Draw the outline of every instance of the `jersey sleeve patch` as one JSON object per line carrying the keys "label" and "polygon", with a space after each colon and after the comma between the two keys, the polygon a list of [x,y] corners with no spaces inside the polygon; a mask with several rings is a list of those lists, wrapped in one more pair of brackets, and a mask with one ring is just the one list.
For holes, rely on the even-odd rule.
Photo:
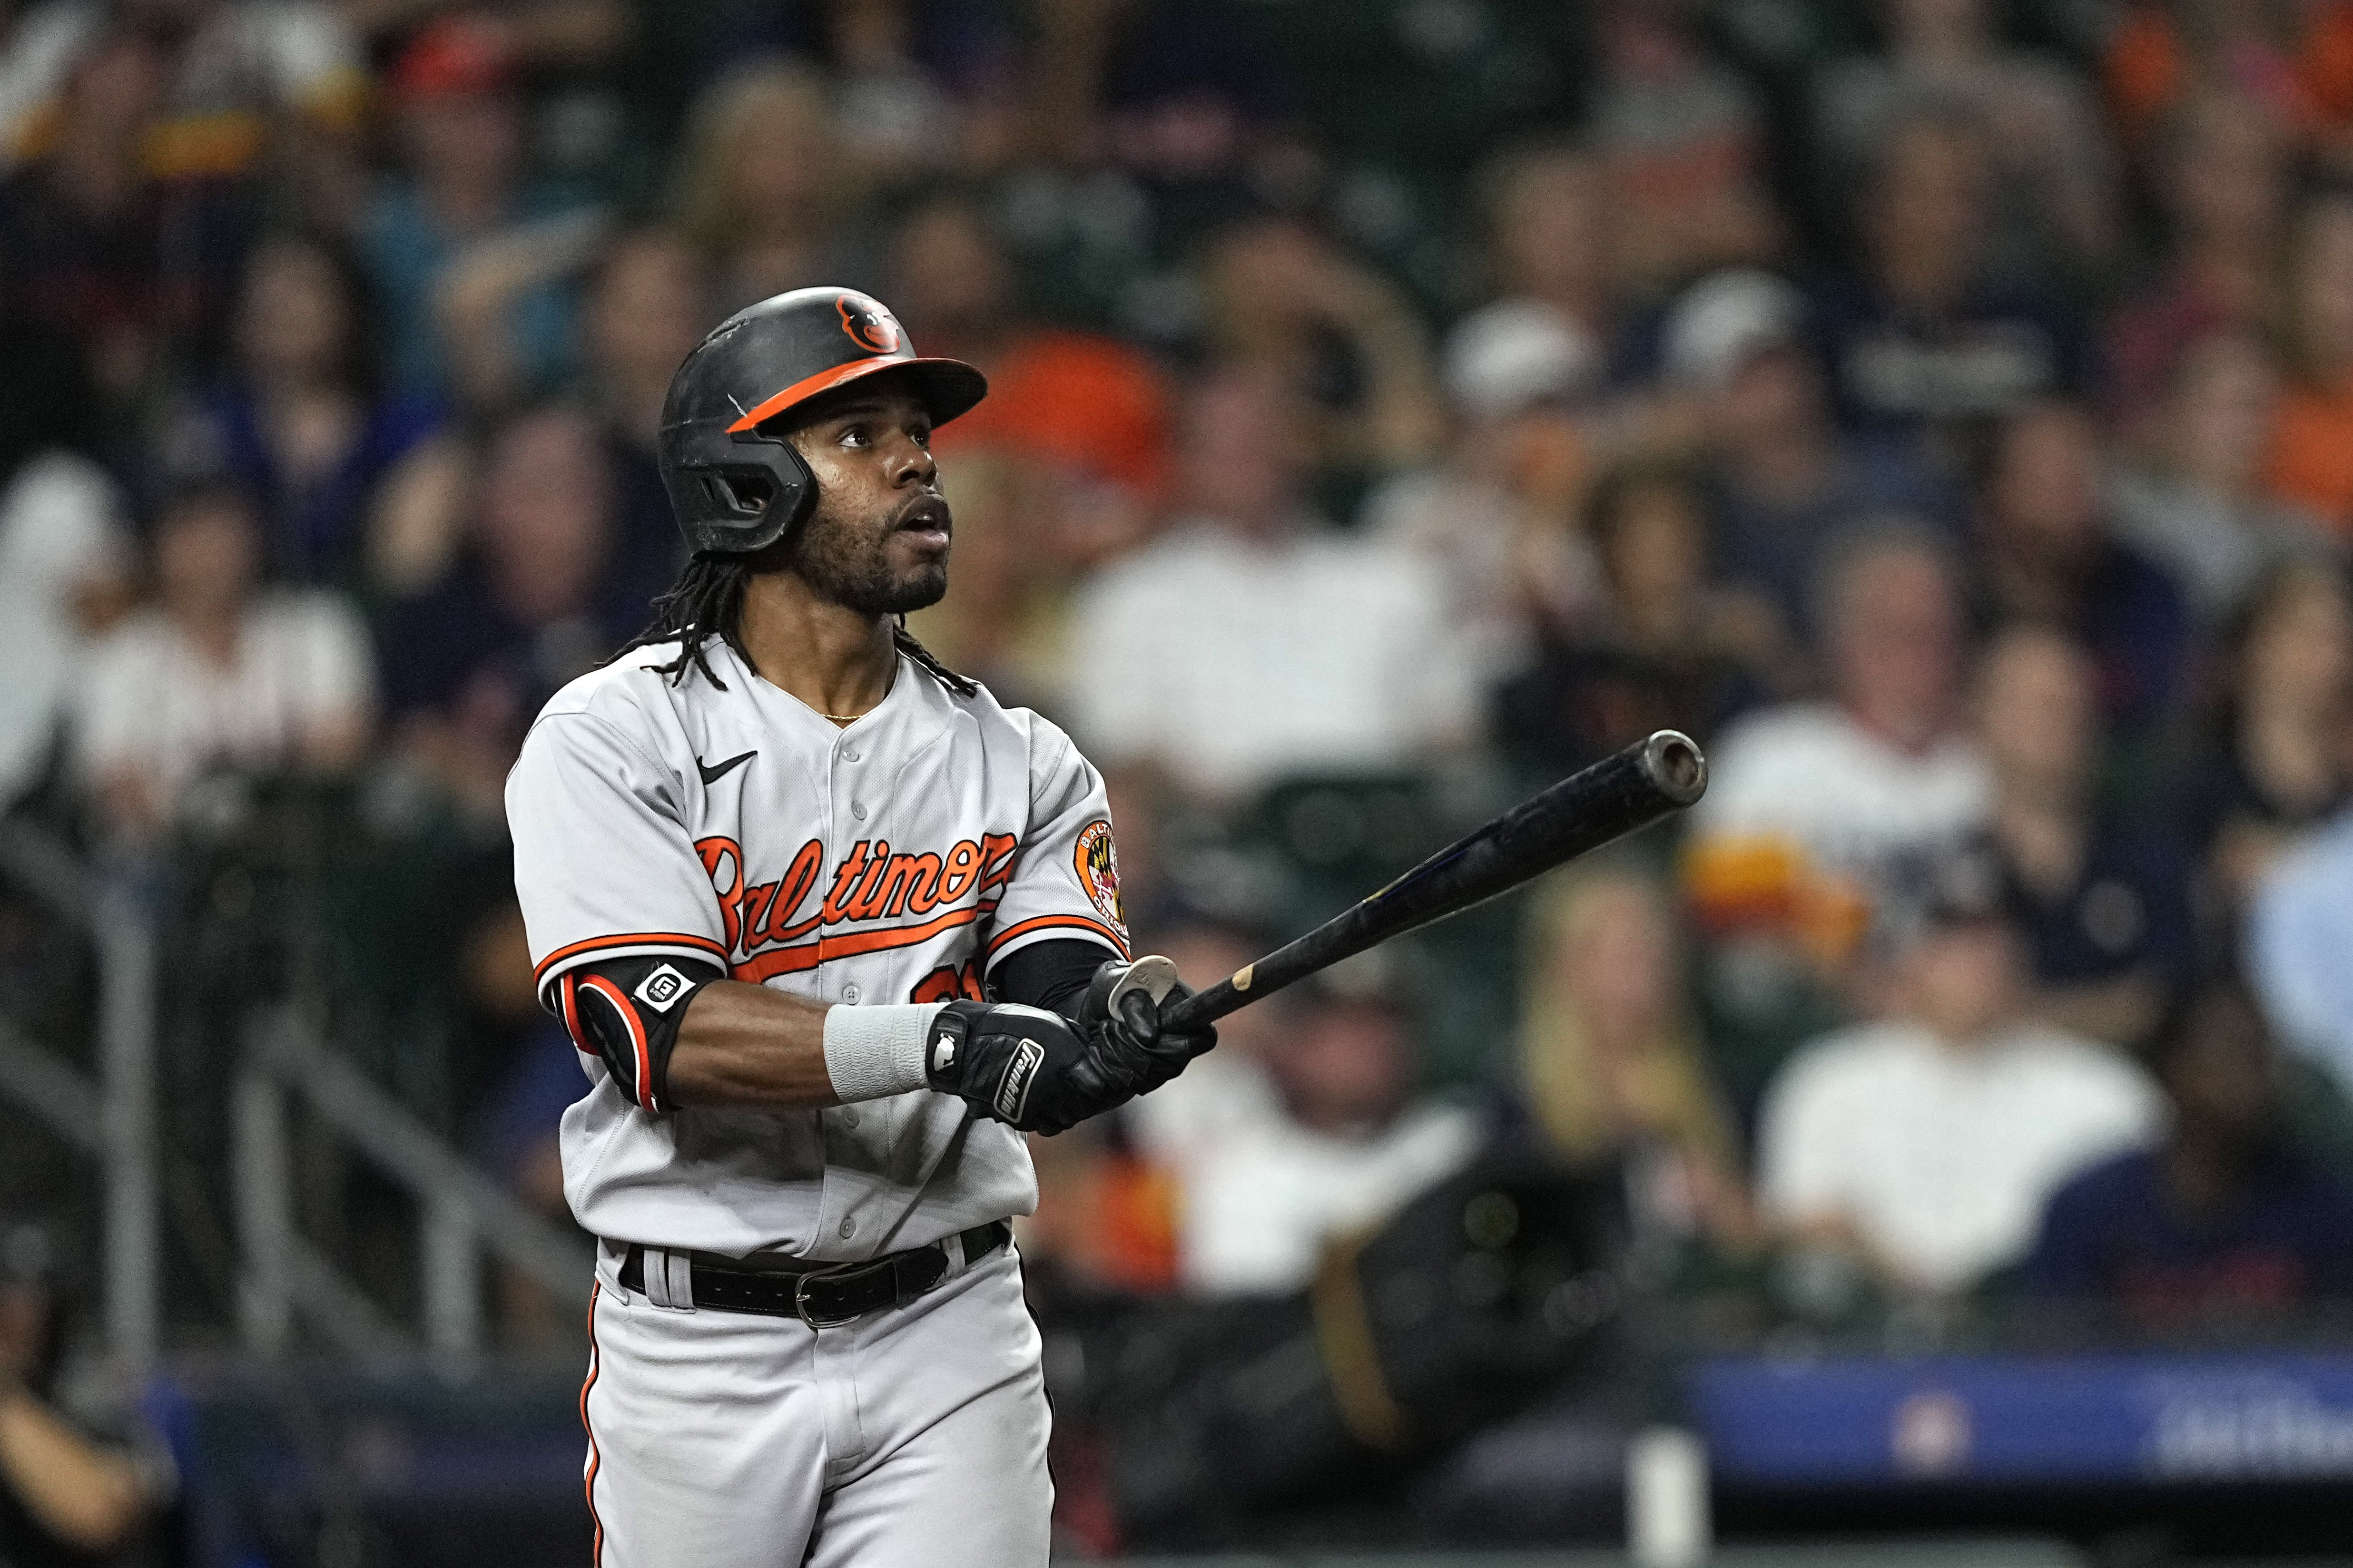
{"label": "jersey sleeve patch", "polygon": [[1123,951],[1126,944],[1127,929],[1124,921],[1114,840],[1110,821],[1100,817],[1083,828],[1077,837],[1074,853],[1074,867],[1078,881],[1097,911],[1118,936]]}

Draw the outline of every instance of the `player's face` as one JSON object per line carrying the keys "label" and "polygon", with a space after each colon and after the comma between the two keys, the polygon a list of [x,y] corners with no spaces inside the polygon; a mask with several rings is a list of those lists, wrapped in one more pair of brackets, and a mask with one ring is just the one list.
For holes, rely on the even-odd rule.
{"label": "player's face", "polygon": [[938,488],[936,465],[930,452],[931,419],[923,403],[911,395],[881,387],[828,406],[818,417],[794,430],[790,437],[818,479],[818,505],[792,545],[788,567],[825,597],[864,615],[881,616],[927,607],[944,595],[952,529],[949,509]]}

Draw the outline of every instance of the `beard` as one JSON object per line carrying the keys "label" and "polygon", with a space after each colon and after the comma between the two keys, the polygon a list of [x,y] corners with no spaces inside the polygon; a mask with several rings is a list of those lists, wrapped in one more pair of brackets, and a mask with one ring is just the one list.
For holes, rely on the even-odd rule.
{"label": "beard", "polygon": [[898,518],[851,520],[831,514],[821,505],[804,526],[792,548],[789,568],[822,597],[868,617],[896,615],[929,607],[944,598],[947,584],[945,560],[920,565],[902,573],[893,569],[887,553],[887,543],[897,529]]}

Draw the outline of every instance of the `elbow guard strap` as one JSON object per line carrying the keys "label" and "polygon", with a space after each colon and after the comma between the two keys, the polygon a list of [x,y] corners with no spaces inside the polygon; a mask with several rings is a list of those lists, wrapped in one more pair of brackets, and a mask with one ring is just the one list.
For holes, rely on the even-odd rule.
{"label": "elbow guard strap", "polygon": [[576,1047],[603,1060],[630,1101],[648,1112],[661,1113],[674,1109],[668,1091],[667,1069],[687,1007],[697,990],[725,974],[714,963],[686,957],[637,956],[582,964],[563,973],[555,986],[561,1017]]}

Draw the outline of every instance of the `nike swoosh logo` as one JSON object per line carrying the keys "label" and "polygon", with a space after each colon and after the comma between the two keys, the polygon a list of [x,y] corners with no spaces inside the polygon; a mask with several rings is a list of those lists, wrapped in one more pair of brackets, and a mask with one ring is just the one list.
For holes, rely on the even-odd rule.
{"label": "nike swoosh logo", "polygon": [[695,759],[702,781],[706,787],[712,784],[730,772],[746,763],[756,755],[756,750],[749,751],[714,765],[704,764],[699,754]]}

